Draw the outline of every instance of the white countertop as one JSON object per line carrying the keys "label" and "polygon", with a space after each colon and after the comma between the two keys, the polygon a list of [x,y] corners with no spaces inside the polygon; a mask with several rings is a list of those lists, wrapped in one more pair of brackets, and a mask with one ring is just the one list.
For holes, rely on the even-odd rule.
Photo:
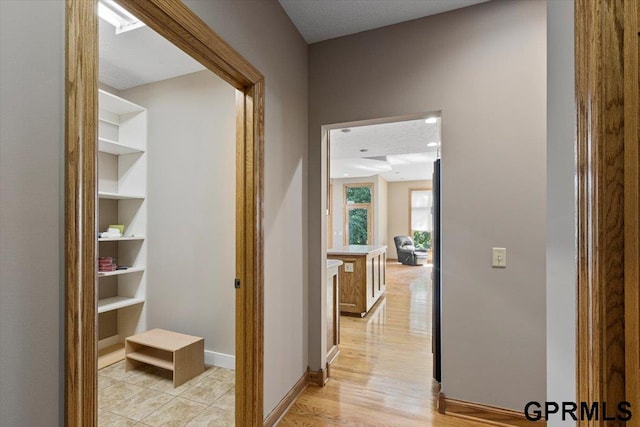
{"label": "white countertop", "polygon": [[365,255],[371,252],[382,249],[386,250],[387,246],[385,245],[350,245],[344,246],[331,248],[326,251],[330,255]]}
{"label": "white countertop", "polygon": [[334,260],[330,259],[331,260],[327,260],[327,269],[338,267],[343,264],[343,261],[338,260]]}

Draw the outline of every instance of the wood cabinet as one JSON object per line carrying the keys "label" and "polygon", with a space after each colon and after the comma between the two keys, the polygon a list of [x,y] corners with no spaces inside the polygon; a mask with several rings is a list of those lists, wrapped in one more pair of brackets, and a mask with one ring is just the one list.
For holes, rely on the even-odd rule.
{"label": "wood cabinet", "polygon": [[126,338],[126,364],[125,371],[129,371],[145,365],[155,366],[172,372],[173,386],[177,387],[189,380],[201,374],[204,370],[204,338],[192,336],[161,329],[153,329],[146,332]]}
{"label": "wood cabinet", "polygon": [[386,276],[386,246],[356,245],[345,246],[328,250],[328,259],[335,259],[343,262],[339,269],[340,297],[340,313],[350,315],[365,316],[368,312],[384,293]]}
{"label": "wood cabinet", "polygon": [[342,264],[340,260],[328,260],[327,263],[327,326],[326,330],[327,334],[327,367],[331,364],[339,352],[340,334],[340,292],[339,269]]}

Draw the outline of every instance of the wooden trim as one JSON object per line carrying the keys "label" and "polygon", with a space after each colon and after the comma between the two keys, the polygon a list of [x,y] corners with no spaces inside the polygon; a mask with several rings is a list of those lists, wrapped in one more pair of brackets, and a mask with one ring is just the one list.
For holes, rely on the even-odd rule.
{"label": "wooden trim", "polygon": [[98,26],[95,2],[66,0],[66,33],[65,168],[65,426],[70,427],[96,426],[97,422],[97,302],[96,297],[97,231],[97,104],[98,84],[97,69],[98,41],[97,36]]}
{"label": "wooden trim", "polygon": [[[237,184],[236,269],[241,285],[236,297],[236,425],[259,426],[263,424],[263,227],[264,115],[265,93],[263,76],[181,2],[170,0],[117,0],[119,4],[133,13],[151,28],[186,52],[237,89]],[[98,53],[97,0],[67,0],[66,23],[65,220],[65,422],[65,426],[92,427],[97,424],[97,351],[96,328],[97,321],[95,287],[96,244],[97,152],[97,69]]]}
{"label": "wooden trim", "polygon": [[481,422],[497,426],[521,427],[546,426],[547,422],[542,420],[538,421],[531,421],[527,420],[523,412],[460,400],[447,398],[440,392],[440,397],[439,412],[448,415],[464,419]]}
{"label": "wooden trim", "polygon": [[308,372],[305,372],[301,378],[296,383],[276,406],[264,419],[264,426],[269,427],[276,426],[282,419],[289,409],[302,394],[305,390],[309,383],[309,379]]}
{"label": "wooden trim", "polygon": [[324,387],[328,380],[328,375],[326,369],[322,369],[318,371],[313,371],[308,369],[309,384],[316,385],[314,386]]}
{"label": "wooden trim", "polygon": [[[624,68],[625,72],[624,87],[625,92],[624,103],[625,109],[624,124],[625,176],[624,193],[625,257],[625,344],[626,360],[625,364],[626,380],[626,399],[636,411],[640,408],[640,342],[640,271],[638,264],[640,257],[640,110],[639,94],[640,90],[640,44],[637,32],[640,28],[640,1],[625,2],[624,27]],[[636,419],[636,426],[640,424]]]}
{"label": "wooden trim", "polygon": [[239,90],[244,90],[263,80],[262,74],[256,69],[186,6],[181,1],[169,0],[115,0],[151,28],[202,64],[215,74]]}
{"label": "wooden trim", "polygon": [[[624,23],[624,2],[620,0],[575,0],[575,47],[577,121],[578,207],[578,262],[577,371],[577,402],[619,402],[625,400],[625,336],[624,325],[625,237],[624,214],[625,180],[624,99],[624,70],[622,30]],[[602,420],[580,421],[578,426],[603,426],[606,422]],[[626,262],[637,264],[637,258]]]}

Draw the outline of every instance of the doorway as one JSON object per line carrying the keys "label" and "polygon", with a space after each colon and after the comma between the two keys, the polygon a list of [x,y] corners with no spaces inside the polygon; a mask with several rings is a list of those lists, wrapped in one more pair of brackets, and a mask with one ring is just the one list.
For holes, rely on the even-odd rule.
{"label": "doorway", "polygon": [[[435,162],[440,156],[440,113],[426,114],[325,126],[327,166],[323,169],[327,180],[327,231],[323,243],[327,250],[327,292],[322,292],[322,306],[326,305],[328,314],[337,313],[339,337],[332,337],[336,322],[328,315],[327,332],[326,375],[322,375],[322,385],[335,374],[340,376],[354,352],[362,351],[361,358],[379,357],[380,363],[385,365],[384,342],[392,334],[398,338],[405,336],[407,345],[415,349],[413,354],[421,357],[420,367],[412,365],[428,378],[433,375],[431,364],[432,352],[431,336],[433,291],[432,282],[433,242],[431,237],[434,230],[432,184]],[[395,237],[414,241],[411,252],[414,262],[405,261],[397,252]],[[380,344],[380,353],[364,355],[363,346],[370,350],[377,346],[368,346],[369,341]],[[408,387],[427,385],[425,394],[431,396],[429,380]],[[360,375],[370,375],[373,382],[377,372],[365,369]],[[337,281],[340,289],[338,298],[333,291]],[[407,329],[395,329],[396,325],[405,325]],[[336,261],[343,263],[338,267],[331,267]],[[394,351],[402,359],[400,348]],[[341,356],[340,347],[347,353]]]}
{"label": "doorway", "polygon": [[[262,321],[263,317],[262,294],[262,199],[264,112],[264,85],[262,75],[222,40],[183,4],[151,1],[122,0],[119,4],[155,31],[187,53],[236,89],[236,232],[236,379],[235,420],[238,425],[262,425]],[[65,368],[66,424],[70,426],[95,426],[97,419],[96,330],[97,322],[96,295],[97,169],[97,99],[98,87],[96,50],[98,34],[96,1],[69,1],[67,11],[67,74],[65,186],[66,296]]]}

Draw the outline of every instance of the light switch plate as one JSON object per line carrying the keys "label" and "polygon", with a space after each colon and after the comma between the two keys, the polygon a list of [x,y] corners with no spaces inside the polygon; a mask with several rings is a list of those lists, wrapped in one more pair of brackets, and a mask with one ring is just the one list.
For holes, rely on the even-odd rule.
{"label": "light switch plate", "polygon": [[506,268],[507,264],[506,263],[506,248],[501,248],[495,247],[493,248],[492,249],[492,267],[495,268]]}
{"label": "light switch plate", "polygon": [[344,271],[352,273],[354,270],[354,264],[352,263],[345,263],[344,266]]}

